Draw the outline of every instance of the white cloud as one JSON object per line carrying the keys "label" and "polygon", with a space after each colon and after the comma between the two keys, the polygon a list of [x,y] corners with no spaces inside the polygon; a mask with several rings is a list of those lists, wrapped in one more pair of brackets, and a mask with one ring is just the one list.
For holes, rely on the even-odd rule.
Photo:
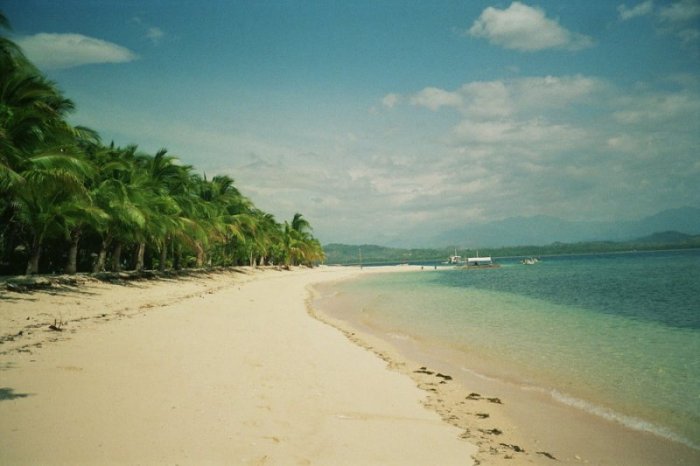
{"label": "white cloud", "polygon": [[164,36],[165,34],[160,28],[156,27],[149,27],[146,33],[146,37],[154,44],[158,44]]}
{"label": "white cloud", "polygon": [[618,122],[625,124],[659,125],[664,124],[674,126],[684,121],[688,122],[697,121],[700,114],[700,96],[695,93],[684,91],[686,92],[666,93],[657,92],[646,95],[636,95],[621,99],[619,104],[620,108],[612,114]]}
{"label": "white cloud", "polygon": [[488,82],[473,82],[463,85],[459,92],[463,95],[464,106],[461,111],[466,115],[479,118],[497,118],[509,116],[513,113],[514,109],[510,90],[504,82],[500,81],[492,81]]}
{"label": "white cloud", "polygon": [[492,43],[510,49],[525,51],[535,51],[554,48],[574,50],[586,48],[593,45],[592,39],[584,35],[571,32],[559,25],[557,21],[547,18],[543,10],[515,1],[507,9],[501,10],[490,6],[484,10],[468,31],[469,35],[480,38],[485,38]]}
{"label": "white cloud", "polygon": [[62,34],[40,33],[35,35],[19,38],[17,42],[26,54],[38,67],[46,69],[56,69],[67,68],[90,64],[113,63],[121,63],[133,61],[137,58],[136,54],[128,49],[113,43],[79,34]]}
{"label": "white cloud", "polygon": [[659,13],[660,18],[666,21],[677,23],[682,22],[688,22],[696,20],[700,15],[700,2],[697,0],[682,0],[661,9]]}
{"label": "white cloud", "polygon": [[434,87],[427,87],[411,98],[411,103],[418,106],[423,106],[435,111],[441,107],[445,106],[450,107],[458,107],[462,105],[462,98],[458,93],[450,92]]}
{"label": "white cloud", "polygon": [[138,16],[134,16],[136,17],[131,18],[130,22],[137,26],[140,35],[141,35],[150,41],[154,45],[158,45],[161,41],[167,34],[160,28],[149,24],[148,21]]}
{"label": "white cloud", "polygon": [[382,105],[387,108],[392,108],[398,104],[401,98],[399,94],[394,93],[390,93],[390,94],[385,95],[383,99],[382,100]]}
{"label": "white cloud", "polygon": [[623,4],[618,6],[618,11],[620,15],[620,20],[626,21],[634,18],[651,14],[653,10],[653,0],[648,0],[633,7],[628,7]]}
{"label": "white cloud", "polygon": [[414,105],[423,106],[435,111],[442,107],[450,107],[458,109],[462,114],[471,118],[482,119],[504,118],[518,113],[532,112],[536,113],[548,108],[562,107],[579,101],[583,101],[594,93],[602,91],[605,87],[601,80],[579,75],[558,77],[552,76],[519,78],[507,80],[468,82],[455,91],[450,91],[433,87],[426,88],[409,98]]}
{"label": "white cloud", "polygon": [[603,91],[606,86],[598,79],[579,75],[558,77],[552,76],[524,78],[513,80],[511,86],[518,106],[521,110],[543,108],[562,107],[572,103],[582,101],[594,94]]}
{"label": "white cloud", "polygon": [[698,26],[698,20],[700,20],[700,0],[682,0],[660,9],[658,16],[662,24],[662,29],[668,32],[675,34],[683,43],[687,45],[691,44],[696,45],[700,37],[700,29]]}
{"label": "white cloud", "polygon": [[477,121],[463,120],[454,128],[452,141],[455,145],[488,144],[503,148],[510,145],[509,153],[519,152],[518,146],[529,146],[525,152],[541,157],[578,143],[584,140],[585,132],[574,127],[564,124],[553,124],[541,119],[534,119],[525,121],[512,120],[504,121]]}

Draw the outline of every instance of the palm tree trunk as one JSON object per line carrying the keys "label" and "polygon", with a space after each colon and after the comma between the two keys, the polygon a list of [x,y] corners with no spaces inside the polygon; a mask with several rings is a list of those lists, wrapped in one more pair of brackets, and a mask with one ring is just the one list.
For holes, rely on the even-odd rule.
{"label": "palm tree trunk", "polygon": [[161,247],[160,254],[159,266],[159,270],[160,272],[164,272],[165,270],[165,266],[167,258],[167,244],[168,246],[167,239],[166,239]]}
{"label": "palm tree trunk", "polygon": [[121,263],[120,265],[121,258],[121,254],[122,246],[120,242],[116,242],[112,255],[112,271],[117,272],[121,271]]}
{"label": "palm tree trunk", "polygon": [[204,250],[202,246],[198,243],[196,246],[196,267],[198,268],[202,268],[204,264],[205,256]]}
{"label": "palm tree trunk", "polygon": [[173,267],[176,271],[181,269],[182,249],[181,245],[179,243],[175,245],[174,252],[173,263]]}
{"label": "palm tree trunk", "polygon": [[103,272],[105,269],[106,259],[108,247],[110,242],[110,238],[104,238],[101,243],[101,248],[98,254],[98,256],[93,267],[93,273]]}
{"label": "palm tree trunk", "polygon": [[140,242],[138,246],[135,270],[139,272],[144,270],[144,257],[146,245],[145,242]]}
{"label": "palm tree trunk", "polygon": [[66,274],[75,274],[77,271],[77,258],[78,246],[80,238],[80,231],[76,230],[71,233],[71,241],[68,254],[68,260],[66,268]]}
{"label": "palm tree trunk", "polygon": [[39,272],[39,261],[41,253],[41,242],[39,238],[35,237],[32,242],[32,245],[30,249],[30,257],[27,265],[26,274],[28,275],[35,274]]}

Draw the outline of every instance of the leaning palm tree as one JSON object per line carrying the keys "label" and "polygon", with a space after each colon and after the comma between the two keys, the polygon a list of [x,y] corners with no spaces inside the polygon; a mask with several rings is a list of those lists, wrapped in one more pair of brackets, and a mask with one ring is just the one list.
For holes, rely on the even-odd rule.
{"label": "leaning palm tree", "polygon": [[305,219],[301,213],[295,213],[291,222],[291,228],[295,231],[302,234],[310,234],[312,230],[310,223]]}
{"label": "leaning palm tree", "polygon": [[81,197],[76,197],[72,200],[61,204],[59,214],[66,239],[69,243],[68,256],[65,269],[65,273],[74,275],[77,271],[77,260],[79,243],[83,234],[87,229],[98,230],[102,229],[109,222],[109,217],[106,212],[95,205],[89,195]]}
{"label": "leaning palm tree", "polygon": [[144,196],[144,192],[134,181],[135,162],[134,161],[136,146],[129,146],[125,148],[117,148],[113,144],[108,147],[102,147],[92,153],[95,164],[101,168],[91,188],[91,195],[96,205],[107,214],[108,220],[96,230],[100,240],[100,249],[93,267],[94,272],[105,271],[108,252],[112,249],[112,267],[113,271],[119,271],[121,266],[121,253],[123,245],[132,241],[137,232],[146,227],[146,217],[142,208],[147,202]]}
{"label": "leaning palm tree", "polygon": [[42,245],[48,236],[61,234],[60,226],[63,222],[67,204],[87,203],[87,193],[82,179],[88,176],[89,164],[71,157],[39,156],[28,160],[26,168],[20,173],[23,182],[13,188],[15,214],[18,221],[26,231],[26,235],[29,258],[26,274],[38,273]]}
{"label": "leaning palm tree", "polygon": [[[37,273],[42,244],[47,237],[59,233],[59,228],[66,203],[77,203],[86,200],[84,181],[90,171],[90,165],[82,158],[77,146],[77,140],[94,138],[95,133],[67,124],[65,117],[74,107],[73,103],[64,97],[54,84],[42,76],[10,40],[3,37],[0,41],[0,155],[0,194],[6,200],[2,205],[7,212],[2,215],[13,219],[12,224],[7,227],[23,233],[30,255],[27,268],[28,273]],[[6,18],[0,14],[0,26],[8,27]]]}

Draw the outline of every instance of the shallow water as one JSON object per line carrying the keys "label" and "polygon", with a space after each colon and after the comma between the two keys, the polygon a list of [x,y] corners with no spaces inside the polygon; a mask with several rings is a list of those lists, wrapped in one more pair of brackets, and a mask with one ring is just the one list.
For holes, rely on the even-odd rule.
{"label": "shallow water", "polygon": [[376,274],[336,285],[333,291],[336,300],[351,297],[352,307],[344,306],[345,318],[366,324],[392,337],[402,336],[461,352],[465,369],[475,369],[485,375],[510,381],[532,390],[545,391],[560,401],[610,419],[700,448],[700,251],[552,257],[532,266],[504,261],[501,268],[485,270],[427,269],[423,272]]}

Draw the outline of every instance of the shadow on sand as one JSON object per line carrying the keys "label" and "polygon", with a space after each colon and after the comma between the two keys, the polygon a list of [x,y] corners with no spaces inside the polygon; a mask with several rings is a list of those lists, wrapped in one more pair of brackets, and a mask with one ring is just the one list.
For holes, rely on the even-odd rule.
{"label": "shadow on sand", "polygon": [[11,400],[32,396],[31,394],[21,393],[17,393],[11,388],[4,387],[0,389],[0,401]]}

